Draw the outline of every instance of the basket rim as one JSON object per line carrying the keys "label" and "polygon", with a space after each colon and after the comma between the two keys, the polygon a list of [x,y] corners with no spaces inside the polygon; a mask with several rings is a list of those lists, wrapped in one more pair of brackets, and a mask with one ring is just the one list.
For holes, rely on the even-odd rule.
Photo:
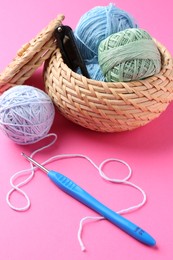
{"label": "basket rim", "polygon": [[[88,83],[94,85],[94,84],[99,86],[104,85],[108,87],[117,86],[120,84],[131,85],[135,85],[138,81],[141,85],[142,82],[152,82],[161,75],[163,75],[166,69],[167,70],[173,70],[173,59],[171,54],[168,50],[164,45],[154,38],[152,38],[153,40],[156,44],[161,55],[162,62],[162,66],[160,72],[144,79],[137,80],[125,82],[124,81],[114,82],[99,81],[97,80],[88,78],[82,75],[75,72],[66,65],[62,59],[61,60],[61,66],[70,73],[70,75],[76,79],[76,80],[80,80],[82,79]],[[55,50],[55,52],[59,52],[60,56],[62,57],[59,47]],[[53,57],[53,52],[52,55]]]}

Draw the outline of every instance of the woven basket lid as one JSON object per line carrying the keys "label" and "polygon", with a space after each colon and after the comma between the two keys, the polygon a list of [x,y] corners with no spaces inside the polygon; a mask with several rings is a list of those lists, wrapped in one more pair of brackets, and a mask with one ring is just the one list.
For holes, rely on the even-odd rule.
{"label": "woven basket lid", "polygon": [[29,42],[22,46],[22,48],[18,51],[16,56],[8,66],[4,70],[0,75],[0,95],[6,90],[14,85],[18,85],[22,84],[32,75],[34,71],[42,65],[44,61],[48,59],[53,51],[56,49],[56,43],[54,38],[53,33],[56,27],[60,25],[64,19],[64,15],[60,14],[53,20],[34,38]]}

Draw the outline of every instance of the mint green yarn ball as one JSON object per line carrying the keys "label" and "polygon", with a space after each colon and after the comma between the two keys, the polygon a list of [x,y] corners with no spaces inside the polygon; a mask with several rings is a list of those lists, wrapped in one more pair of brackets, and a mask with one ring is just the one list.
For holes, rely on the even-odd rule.
{"label": "mint green yarn ball", "polygon": [[107,82],[114,82],[131,81],[143,79],[156,74],[160,72],[161,66],[161,58],[160,53],[155,43],[150,35],[144,30],[135,28],[131,28],[111,35],[102,41],[101,42],[98,49],[98,60],[99,64]]}

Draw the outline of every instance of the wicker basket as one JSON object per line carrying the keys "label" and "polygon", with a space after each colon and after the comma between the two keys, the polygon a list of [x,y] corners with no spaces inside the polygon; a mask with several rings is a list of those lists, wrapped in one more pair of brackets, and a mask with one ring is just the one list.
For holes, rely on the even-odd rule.
{"label": "wicker basket", "polygon": [[34,71],[47,59],[44,71],[45,89],[52,99],[54,103],[62,114],[73,122],[90,129],[103,132],[117,132],[135,129],[148,123],[157,117],[166,109],[168,105],[173,99],[173,63],[171,55],[163,45],[156,41],[156,43],[160,51],[162,59],[162,68],[159,74],[155,75],[144,80],[129,82],[108,83],[99,81],[92,80],[73,72],[63,61],[60,49],[56,47],[55,41],[53,35],[54,30],[56,26],[61,24],[64,18],[61,14],[44,29],[28,44],[19,51],[17,56],[13,61],[0,76],[0,93],[12,86],[18,84],[23,84],[24,81],[31,76]]}
{"label": "wicker basket", "polygon": [[166,48],[156,41],[156,43],[160,51],[162,59],[162,68],[159,74],[148,78],[144,80],[129,82],[108,83],[89,79],[74,72],[70,69],[64,63],[61,56],[60,49],[56,49],[47,63],[44,73],[45,85],[46,91],[51,97],[58,108],[65,117],[78,124],[89,129],[104,132],[117,132],[135,129],[148,123],[160,115],[167,107],[173,98],[173,62],[170,54],[166,49]]}

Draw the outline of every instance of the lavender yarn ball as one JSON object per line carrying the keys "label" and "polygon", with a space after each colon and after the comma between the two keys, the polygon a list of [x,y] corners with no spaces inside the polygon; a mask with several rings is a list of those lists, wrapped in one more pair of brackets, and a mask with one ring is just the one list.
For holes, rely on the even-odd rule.
{"label": "lavender yarn ball", "polygon": [[43,91],[31,86],[23,85],[19,85],[10,89],[3,93],[0,97],[0,129],[13,141],[18,144],[23,145],[31,144],[36,142],[44,138],[49,131],[52,125],[54,119],[55,113],[55,109],[52,101],[48,95]]}

